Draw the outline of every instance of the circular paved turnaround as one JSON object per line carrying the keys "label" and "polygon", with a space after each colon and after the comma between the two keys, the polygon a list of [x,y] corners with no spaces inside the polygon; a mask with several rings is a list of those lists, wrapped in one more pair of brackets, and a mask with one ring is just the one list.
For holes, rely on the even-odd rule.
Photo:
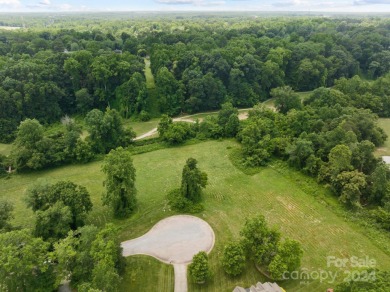
{"label": "circular paved turnaround", "polygon": [[215,236],[213,231],[209,224],[198,217],[186,215],[177,215],[159,221],[151,230],[141,237],[120,243],[123,249],[123,255],[128,256],[138,254],[144,254],[152,256],[168,264],[186,264],[191,262],[194,255],[201,251],[210,252],[214,246]]}

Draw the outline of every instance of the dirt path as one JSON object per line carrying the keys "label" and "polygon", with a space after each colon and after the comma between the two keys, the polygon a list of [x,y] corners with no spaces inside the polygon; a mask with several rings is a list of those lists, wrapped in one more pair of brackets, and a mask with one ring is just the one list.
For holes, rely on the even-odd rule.
{"label": "dirt path", "polygon": [[[192,118],[203,113],[196,113],[198,114],[184,116],[176,118],[173,119],[173,122],[183,122],[196,123],[196,119]],[[157,134],[157,128],[155,128],[141,135],[133,139],[136,140],[134,141],[143,139]],[[246,120],[248,117],[248,111],[251,109],[240,109],[239,112],[239,120]],[[217,111],[215,112],[207,112],[207,114],[214,114],[218,113]],[[203,118],[198,118],[199,122],[203,121]]]}
{"label": "dirt path", "polygon": [[201,251],[210,252],[214,246],[215,238],[214,232],[208,223],[198,217],[186,215],[177,215],[162,220],[152,227],[152,229],[142,236],[138,238],[120,243],[123,249],[122,256],[129,256],[138,254],[142,254],[152,256],[165,263],[174,265],[175,277],[175,292],[187,292],[187,265],[191,262],[194,255]]}

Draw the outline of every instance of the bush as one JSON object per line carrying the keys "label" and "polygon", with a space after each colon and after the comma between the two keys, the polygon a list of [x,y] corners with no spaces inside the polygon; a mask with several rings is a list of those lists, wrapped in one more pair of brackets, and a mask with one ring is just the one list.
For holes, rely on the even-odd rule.
{"label": "bush", "polygon": [[211,273],[208,262],[208,255],[203,251],[201,251],[193,257],[193,261],[192,262],[188,267],[190,277],[192,278],[195,283],[202,284],[206,282],[211,276]]}
{"label": "bush", "polygon": [[149,121],[151,118],[150,114],[147,111],[143,110],[142,110],[139,115],[139,120],[143,122]]}
{"label": "bush", "polygon": [[172,145],[182,144],[186,140],[195,136],[195,134],[192,128],[190,123],[186,122],[177,122],[170,124],[168,128],[164,133],[162,139]]}
{"label": "bush", "polygon": [[236,276],[241,274],[245,266],[246,260],[245,252],[243,248],[241,243],[237,242],[230,242],[225,246],[223,254],[222,264],[224,269],[226,273],[232,276]]}
{"label": "bush", "polygon": [[190,213],[198,213],[204,210],[204,206],[203,205],[199,203],[195,203],[188,199],[183,196],[181,192],[181,189],[174,189],[168,194],[168,198],[169,204],[173,210],[181,212]]}

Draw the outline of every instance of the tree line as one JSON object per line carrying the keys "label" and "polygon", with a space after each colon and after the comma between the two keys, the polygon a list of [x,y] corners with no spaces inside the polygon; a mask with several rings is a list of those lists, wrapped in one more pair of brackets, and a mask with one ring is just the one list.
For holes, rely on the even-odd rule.
{"label": "tree line", "polygon": [[[270,97],[272,87],[290,86],[297,91],[304,91],[333,86],[339,78],[350,78],[358,74],[373,79],[386,75],[390,67],[390,59],[388,51],[390,40],[387,32],[389,24],[387,19],[344,18],[268,18],[250,19],[243,17],[217,18],[212,19],[192,17],[160,20],[152,18],[142,19],[98,19],[92,26],[89,19],[73,16],[74,24],[68,19],[57,19],[43,27],[32,23],[40,23],[39,17],[34,21],[29,19],[32,28],[27,30],[5,31],[0,39],[0,142],[11,142],[15,137],[15,131],[20,122],[27,118],[36,119],[43,124],[51,123],[66,115],[85,114],[95,108],[103,110],[108,106],[117,110],[124,118],[137,117],[143,112],[149,113],[157,102],[158,113],[173,115],[183,112],[194,112],[217,109],[227,100],[237,107],[249,107]],[[384,84],[375,93],[369,92],[363,96],[373,101],[356,101],[357,106],[367,106],[384,116],[388,116],[389,101],[383,96],[387,94]],[[157,98],[146,87],[143,57],[150,55],[152,71],[155,77]],[[374,97],[379,92],[380,102]],[[92,28],[82,29],[83,24]]]}

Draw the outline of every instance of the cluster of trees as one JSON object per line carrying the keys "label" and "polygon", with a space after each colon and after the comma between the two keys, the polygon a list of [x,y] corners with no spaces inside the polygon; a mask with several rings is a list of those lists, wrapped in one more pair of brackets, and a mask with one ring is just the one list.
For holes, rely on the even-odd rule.
{"label": "cluster of trees", "polygon": [[74,121],[68,118],[64,118],[60,129],[53,133],[45,133],[44,127],[35,119],[27,119],[20,123],[18,128],[14,145],[14,149],[8,161],[11,166],[19,171],[41,169],[47,167],[60,165],[71,162],[85,162],[91,160],[94,156],[91,150],[91,146],[87,142],[80,138],[81,130]]}
{"label": "cluster of trees", "polygon": [[214,139],[235,137],[239,130],[240,125],[237,108],[233,107],[231,103],[229,102],[223,104],[217,116],[208,116],[201,122],[197,121],[193,123],[182,121],[175,122],[167,115],[163,115],[160,121],[157,129],[161,139],[171,145],[175,145],[180,144],[187,140],[192,138],[203,139]]}
{"label": "cluster of trees", "polygon": [[26,190],[26,201],[29,208],[31,208],[36,215],[36,219],[34,233],[35,237],[40,237],[46,241],[53,242],[66,236],[70,230],[75,230],[84,225],[87,215],[92,209],[92,203],[90,199],[90,195],[86,188],[69,181],[61,181],[53,184],[43,181],[39,181]]}
{"label": "cluster of trees", "polygon": [[269,228],[263,215],[260,215],[246,220],[245,224],[240,233],[242,237],[240,241],[232,241],[225,246],[223,254],[222,263],[226,273],[232,276],[236,276],[242,273],[246,265],[246,260],[249,259],[253,260],[257,267],[265,273],[267,273],[274,279],[283,279],[283,273],[288,271],[290,272],[296,270],[300,267],[301,260],[303,253],[300,243],[294,240],[286,238],[281,242],[281,235],[279,231],[273,228]]}
{"label": "cluster of trees", "polygon": [[131,144],[136,135],[131,127],[124,127],[122,119],[118,111],[108,108],[105,112],[95,109],[89,112],[85,118],[85,126],[89,135],[84,139],[82,136],[81,126],[72,119],[67,116],[61,119],[61,125],[54,130],[48,131],[35,119],[27,119],[21,122],[17,130],[16,137],[14,144],[14,149],[9,158],[4,158],[0,157],[0,162],[3,173],[8,166],[10,166],[18,171],[35,170],[61,165],[74,162],[79,163],[84,163],[93,159],[96,154],[105,154],[119,146],[127,146]]}
{"label": "cluster of trees", "polygon": [[[321,86],[332,86],[337,79],[350,77],[362,73],[371,78],[383,77],[390,69],[388,19],[297,18],[264,18],[250,19],[242,16],[215,18],[212,22],[202,17],[188,17],[167,19],[115,17],[111,15],[108,20],[99,15],[94,21],[80,17],[59,18],[49,23],[39,17],[28,20],[31,30],[3,31],[0,41],[0,142],[14,140],[16,127],[25,118],[35,119],[44,124],[56,121],[66,114],[84,114],[94,108],[103,109],[109,106],[118,110],[123,117],[137,116],[143,111],[151,111],[151,103],[159,102],[157,107],[162,113],[173,115],[183,112],[193,112],[217,109],[226,101],[231,101],[234,106],[243,107],[251,106],[269,97],[273,88],[287,85],[296,90],[311,90]],[[144,56],[150,55],[152,73],[155,75],[157,100],[149,97],[143,72]],[[383,107],[388,109],[390,102],[382,97]],[[8,19],[9,24],[15,25],[15,20]],[[385,116],[390,113],[378,108]],[[24,22],[16,26],[25,26]]]}
{"label": "cluster of trees", "polygon": [[[20,230],[12,226],[10,222],[14,206],[7,201],[0,201],[0,287],[9,291],[51,291],[57,289],[63,280],[70,280],[73,287],[80,291],[88,292],[93,291],[118,291],[121,275],[124,270],[124,260],[117,234],[117,229],[112,225],[108,224],[102,230],[92,225],[84,225],[87,215],[92,209],[92,204],[89,193],[86,188],[69,181],[61,181],[54,183],[48,183],[44,181],[39,181],[26,190],[26,204],[32,209],[36,216],[35,224],[33,230]],[[129,152],[120,147],[108,153],[103,163],[102,170],[106,175],[105,185],[107,190],[103,195],[103,204],[110,206],[115,217],[123,218],[131,214],[136,207],[135,170]]]}
{"label": "cluster of trees", "polygon": [[[19,123],[27,118],[36,119],[43,124],[57,122],[63,115],[84,114],[95,108],[104,109],[108,106],[112,105],[125,117],[139,114],[146,106],[147,92],[143,72],[144,64],[142,59],[129,53],[101,52],[93,50],[78,50],[71,53],[63,53],[64,48],[59,52],[49,48],[39,49],[33,52],[13,51],[8,53],[10,57],[0,56],[0,74],[2,82],[0,84],[0,142],[11,142],[15,136],[15,131]],[[26,46],[23,42],[20,46]]]}
{"label": "cluster of trees", "polygon": [[121,254],[121,249],[114,226],[108,225],[100,230],[92,225],[86,225],[68,233],[67,237],[53,244],[43,240],[42,238],[33,236],[28,229],[8,231],[0,234],[0,286],[2,290],[11,291],[55,291],[63,280],[71,280],[72,286],[80,291],[117,291],[120,283],[120,276],[124,268],[124,260]]}
{"label": "cluster of trees", "polygon": [[[251,106],[269,97],[272,88],[288,85],[295,90],[306,91],[322,86],[333,86],[334,80],[344,77],[349,78],[361,72],[374,78],[385,75],[390,68],[387,47],[390,42],[385,32],[387,23],[377,23],[369,29],[361,27],[368,20],[321,19],[287,19],[283,21],[279,19],[275,20],[252,21],[250,24],[241,19],[240,25],[231,20],[234,24],[230,29],[224,24],[218,22],[204,24],[203,30],[191,30],[191,25],[187,24],[188,30],[174,32],[170,31],[168,36],[164,30],[150,50],[152,70],[156,77],[160,99],[160,107],[169,114],[176,114],[181,111],[192,112],[216,109],[227,99],[232,101],[234,105],[240,107]],[[171,80],[169,85],[163,86],[166,80]],[[216,28],[218,23],[222,28]],[[366,40],[370,39],[373,43]]]}
{"label": "cluster of trees", "polygon": [[284,87],[273,90],[276,97],[276,108],[281,111],[276,112],[261,106],[256,106],[249,114],[248,120],[242,123],[242,127],[237,137],[242,142],[245,164],[253,166],[265,165],[274,156],[284,158],[293,166],[312,176],[318,177],[319,181],[328,183],[336,194],[340,196],[340,200],[351,206],[359,207],[363,204],[372,203],[379,205],[385,205],[389,199],[389,170],[380,159],[376,159],[373,153],[376,147],[382,144],[387,137],[377,123],[377,116],[367,109],[361,109],[345,104],[341,105],[338,101],[343,95],[337,89],[317,88],[308,99],[302,104],[295,102],[296,98],[295,93],[289,88]]}

